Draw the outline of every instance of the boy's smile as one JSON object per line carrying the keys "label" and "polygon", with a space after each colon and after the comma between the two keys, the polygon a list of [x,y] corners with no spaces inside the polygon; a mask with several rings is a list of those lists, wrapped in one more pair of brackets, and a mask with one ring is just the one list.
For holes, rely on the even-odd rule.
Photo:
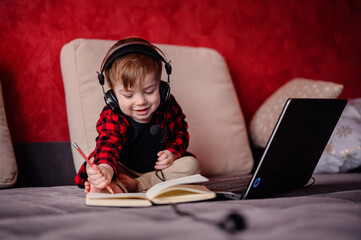
{"label": "boy's smile", "polygon": [[160,103],[159,87],[160,81],[154,80],[154,74],[150,73],[152,74],[147,74],[142,82],[138,80],[135,85],[127,89],[123,85],[119,80],[114,86],[114,91],[119,103],[119,107],[124,114],[130,117],[137,122],[142,123],[148,123],[152,119],[152,115],[158,107]]}

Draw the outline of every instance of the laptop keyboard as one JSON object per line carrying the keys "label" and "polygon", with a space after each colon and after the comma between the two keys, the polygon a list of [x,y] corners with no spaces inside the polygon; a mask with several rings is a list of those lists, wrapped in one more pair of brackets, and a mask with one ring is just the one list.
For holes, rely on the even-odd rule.
{"label": "laptop keyboard", "polygon": [[204,184],[209,190],[214,191],[244,191],[245,189],[248,185],[251,178],[251,175],[244,175],[246,176],[231,178],[233,179],[221,180],[211,180],[211,181]]}

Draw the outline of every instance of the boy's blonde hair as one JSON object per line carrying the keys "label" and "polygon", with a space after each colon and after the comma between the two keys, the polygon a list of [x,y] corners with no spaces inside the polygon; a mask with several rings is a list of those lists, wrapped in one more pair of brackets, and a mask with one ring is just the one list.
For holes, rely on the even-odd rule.
{"label": "boy's blonde hair", "polygon": [[[107,80],[108,85],[112,90],[116,82],[121,83],[126,90],[134,86],[137,81],[143,82],[146,75],[153,73],[156,80],[160,82],[161,78],[162,70],[161,61],[154,58],[146,54],[140,53],[131,53],[120,56],[113,63],[110,68],[104,70],[104,74]],[[149,42],[143,39],[134,37],[132,38],[127,38],[119,41],[112,46],[108,52],[108,53],[118,46],[122,44],[135,41],[138,42],[144,42],[150,44]]]}

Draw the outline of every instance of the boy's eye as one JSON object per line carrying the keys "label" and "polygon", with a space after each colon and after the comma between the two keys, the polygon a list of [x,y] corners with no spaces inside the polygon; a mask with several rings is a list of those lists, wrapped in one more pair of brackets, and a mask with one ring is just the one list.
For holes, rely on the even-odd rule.
{"label": "boy's eye", "polygon": [[134,94],[121,94],[126,98],[131,98],[133,95]]}
{"label": "boy's eye", "polygon": [[153,89],[145,91],[146,94],[152,94],[155,90],[156,89]]}

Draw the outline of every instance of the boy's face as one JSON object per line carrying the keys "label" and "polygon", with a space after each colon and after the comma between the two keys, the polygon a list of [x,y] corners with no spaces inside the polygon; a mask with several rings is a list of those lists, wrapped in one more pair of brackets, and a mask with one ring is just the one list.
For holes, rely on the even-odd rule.
{"label": "boy's face", "polygon": [[114,91],[119,103],[119,107],[124,114],[130,117],[137,122],[142,123],[147,123],[151,121],[153,114],[160,104],[159,86],[160,82],[155,79],[153,74],[147,74],[142,83],[138,80],[131,88],[126,89],[121,82],[117,82],[114,86]]}

